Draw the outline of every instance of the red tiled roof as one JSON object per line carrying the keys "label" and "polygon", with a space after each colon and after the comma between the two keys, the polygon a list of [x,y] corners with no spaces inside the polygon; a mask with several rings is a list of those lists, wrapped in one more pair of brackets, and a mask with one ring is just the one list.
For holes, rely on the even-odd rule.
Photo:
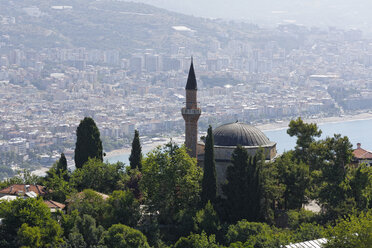
{"label": "red tiled roof", "polygon": [[372,152],[365,150],[361,148],[358,148],[353,151],[353,153],[354,157],[358,159],[372,159]]}
{"label": "red tiled roof", "polygon": [[64,204],[50,200],[44,200],[44,203],[50,208],[56,208],[63,209],[65,208],[65,204]]}
{"label": "red tiled roof", "polygon": [[0,194],[14,195],[18,195],[18,194],[21,190],[23,193],[30,192],[34,192],[38,195],[44,196],[47,192],[45,187],[40,185],[27,185],[28,187],[28,191],[26,185],[27,184],[15,184],[8,187],[1,190],[0,189]]}

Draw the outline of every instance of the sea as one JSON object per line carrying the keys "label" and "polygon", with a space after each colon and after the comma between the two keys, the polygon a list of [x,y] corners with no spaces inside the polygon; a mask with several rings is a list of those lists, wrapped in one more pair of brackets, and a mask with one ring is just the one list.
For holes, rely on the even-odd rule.
{"label": "sea", "polygon": [[[318,125],[322,131],[322,135],[319,139],[323,139],[327,137],[331,137],[335,134],[340,134],[343,136],[348,136],[348,137],[354,148],[356,148],[356,143],[361,143],[361,147],[367,150],[372,150],[372,119],[365,120],[355,120],[340,122],[330,122]],[[287,128],[279,128],[281,129],[267,130],[263,131],[267,136],[270,140],[277,143],[277,149],[278,153],[282,153],[285,151],[291,150],[295,147],[296,139],[295,137],[290,137],[287,133]],[[124,153],[113,156],[107,158],[106,160],[111,163],[114,163],[119,161],[129,165],[129,157],[130,153]],[[143,153],[145,154],[152,149],[145,150],[144,148]]]}

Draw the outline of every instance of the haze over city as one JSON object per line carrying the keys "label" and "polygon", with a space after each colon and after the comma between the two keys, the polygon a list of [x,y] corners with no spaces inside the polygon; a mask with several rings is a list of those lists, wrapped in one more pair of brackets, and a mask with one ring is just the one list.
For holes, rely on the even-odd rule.
{"label": "haze over city", "polygon": [[333,26],[345,28],[359,28],[369,33],[372,20],[369,10],[372,8],[372,3],[367,0],[358,0],[354,1],[342,0],[308,0],[304,1],[292,0],[284,0],[280,1],[270,0],[255,1],[233,0],[229,1],[219,0],[193,0],[185,1],[163,0],[135,0],[135,2],[141,2],[181,13],[197,16],[212,18],[219,18],[231,20],[241,20],[267,26],[275,26],[281,23],[294,23],[298,25],[324,27]]}

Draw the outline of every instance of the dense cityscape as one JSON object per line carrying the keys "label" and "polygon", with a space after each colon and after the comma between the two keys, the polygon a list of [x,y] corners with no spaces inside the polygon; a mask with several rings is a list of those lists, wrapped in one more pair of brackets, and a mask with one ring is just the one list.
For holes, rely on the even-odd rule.
{"label": "dense cityscape", "polygon": [[[187,26],[169,26],[174,34],[197,41],[209,40],[204,52],[195,45],[176,40],[169,44],[170,52],[165,53],[163,48],[144,47],[126,55],[119,50],[92,49],[85,47],[64,48],[60,46],[37,49],[21,43],[15,46],[11,32],[4,31],[23,21],[22,17],[1,15],[2,30],[0,40],[0,114],[0,150],[1,154],[13,152],[21,156],[21,164],[15,159],[2,159],[6,166],[12,165],[13,169],[29,165],[49,165],[56,160],[60,152],[64,152],[70,161],[73,157],[74,131],[83,116],[92,116],[97,122],[102,134],[106,151],[129,146],[134,129],[138,129],[144,136],[144,142],[151,142],[151,138],[178,135],[183,132],[183,120],[179,113],[184,100],[183,91],[191,56],[194,57],[199,84],[200,104],[204,112],[200,121],[201,130],[205,132],[208,123],[217,124],[236,119],[255,124],[293,118],[297,116],[310,117],[334,116],[369,111],[372,101],[371,80],[372,50],[371,39],[364,38],[361,31],[332,28],[324,29],[310,28],[288,24],[270,30],[251,25],[244,36],[226,34],[223,38],[200,33]],[[23,9],[24,15],[33,18],[42,18],[42,11],[34,5]],[[71,11],[72,6],[51,6],[54,11]]]}

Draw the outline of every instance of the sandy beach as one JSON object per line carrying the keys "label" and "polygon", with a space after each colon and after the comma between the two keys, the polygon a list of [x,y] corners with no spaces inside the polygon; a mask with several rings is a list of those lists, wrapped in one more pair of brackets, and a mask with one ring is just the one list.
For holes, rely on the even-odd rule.
{"label": "sandy beach", "polygon": [[106,156],[104,157],[105,159],[108,158],[120,155],[121,154],[130,153],[131,151],[131,149],[129,148],[122,148],[124,149],[119,149],[113,150],[109,152],[106,152]]}
{"label": "sandy beach", "polygon": [[[328,123],[337,123],[341,122],[354,121],[372,119],[372,113],[360,113],[362,114],[350,115],[340,116],[321,118],[307,119],[303,119],[305,122],[310,123],[315,123],[319,125],[321,124]],[[290,121],[291,120],[286,120],[286,121],[270,123],[266,124],[258,125],[256,127],[263,131],[270,130],[275,130],[287,128]]]}

